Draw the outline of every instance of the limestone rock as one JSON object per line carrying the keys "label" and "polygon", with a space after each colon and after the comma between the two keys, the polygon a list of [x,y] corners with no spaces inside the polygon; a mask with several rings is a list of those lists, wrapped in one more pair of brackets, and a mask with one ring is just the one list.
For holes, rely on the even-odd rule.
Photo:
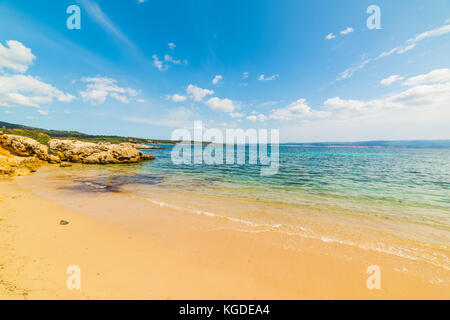
{"label": "limestone rock", "polygon": [[72,164],[68,162],[61,162],[60,165],[60,167],[64,168],[68,167],[72,167]]}
{"label": "limestone rock", "polygon": [[47,147],[30,138],[20,136],[0,134],[0,174],[7,175],[24,175],[35,171],[46,162],[53,164],[60,164],[61,167],[71,166],[71,163],[98,164],[112,164],[135,163],[156,159],[151,155],[147,155],[137,149],[130,143],[115,144],[105,143],[95,143],[67,140],[60,140],[56,139],[50,140]]}
{"label": "limestone rock", "polygon": [[29,174],[33,172],[37,171],[37,169],[41,167],[45,162],[42,161],[35,157],[19,157],[11,154],[7,151],[1,148],[0,149],[0,175],[21,176]]}
{"label": "limestone rock", "polygon": [[0,147],[8,151],[12,154],[17,156],[28,157],[37,157],[38,159],[48,161],[48,152],[47,147],[34,140],[30,138],[20,136],[0,134]]}
{"label": "limestone rock", "polygon": [[99,144],[87,142],[66,140],[60,140],[54,139],[49,142],[48,152],[50,156],[59,157],[60,161],[75,162],[89,164],[110,164],[133,163],[154,159],[154,157],[146,155],[139,151],[130,144],[126,143],[119,144],[99,143]]}
{"label": "limestone rock", "polygon": [[128,145],[136,149],[141,150],[150,150],[154,149],[156,150],[167,149],[164,147],[160,147],[152,145],[143,144],[129,143],[123,143],[124,145]]}

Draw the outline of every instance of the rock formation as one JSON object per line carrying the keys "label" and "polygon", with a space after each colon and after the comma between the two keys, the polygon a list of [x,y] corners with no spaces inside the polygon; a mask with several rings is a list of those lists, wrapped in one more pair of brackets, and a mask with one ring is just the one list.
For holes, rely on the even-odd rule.
{"label": "rock formation", "polygon": [[27,175],[33,172],[37,171],[38,168],[42,166],[45,162],[35,157],[22,157],[11,155],[10,152],[0,147],[0,175],[18,176]]}
{"label": "rock formation", "polygon": [[128,145],[136,149],[145,150],[149,150],[156,149],[154,150],[168,149],[164,147],[159,147],[157,146],[144,144],[130,143],[122,143]]}
{"label": "rock formation", "polygon": [[20,136],[0,134],[0,169],[0,173],[15,175],[25,173],[34,172],[44,161],[52,164],[66,162],[73,163],[96,164],[111,164],[136,163],[154,159],[153,155],[147,155],[137,149],[130,143],[115,144],[103,143],[94,143],[78,141],[53,139],[49,141],[48,146],[43,145],[30,138]]}

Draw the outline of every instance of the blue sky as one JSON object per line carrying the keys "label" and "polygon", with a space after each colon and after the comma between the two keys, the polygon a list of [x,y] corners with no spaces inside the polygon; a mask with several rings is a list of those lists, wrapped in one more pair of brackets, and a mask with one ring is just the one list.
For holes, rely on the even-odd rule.
{"label": "blue sky", "polygon": [[[384,139],[450,139],[450,2],[446,0],[416,1],[354,1],[192,0],[125,0],[117,1],[95,0],[13,0],[0,1],[0,119],[4,121],[54,129],[76,130],[93,134],[109,134],[168,139],[176,128],[192,127],[195,120],[202,120],[206,128],[265,128],[280,129],[281,140],[285,142],[348,141]],[[81,30],[68,30],[66,8],[73,3],[81,7]],[[368,5],[377,4],[381,10],[381,30],[369,30],[366,25]]]}

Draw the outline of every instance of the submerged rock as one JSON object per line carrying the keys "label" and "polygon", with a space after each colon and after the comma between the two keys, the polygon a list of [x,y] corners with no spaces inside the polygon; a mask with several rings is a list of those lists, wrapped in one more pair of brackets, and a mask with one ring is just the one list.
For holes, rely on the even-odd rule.
{"label": "submerged rock", "polygon": [[64,168],[68,167],[72,167],[72,164],[68,162],[61,162],[60,165],[60,167]]}

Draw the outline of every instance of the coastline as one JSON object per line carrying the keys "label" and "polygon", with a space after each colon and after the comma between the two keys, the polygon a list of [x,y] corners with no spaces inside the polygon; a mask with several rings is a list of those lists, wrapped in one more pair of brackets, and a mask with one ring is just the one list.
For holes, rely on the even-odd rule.
{"label": "coastline", "polygon": [[[271,230],[236,229],[237,222],[185,212],[138,199],[122,193],[111,193],[74,199],[80,208],[69,208],[36,193],[40,187],[44,188],[45,182],[34,179],[32,185],[27,182],[29,177],[5,178],[0,181],[0,247],[2,261],[0,271],[0,298],[6,299],[276,299],[448,299],[448,271],[439,271],[443,276],[443,283],[428,282],[419,276],[418,271],[426,268],[430,273],[439,272],[430,265],[385,253],[366,250],[343,244],[287,235]],[[66,286],[68,265],[80,265],[82,274],[82,290],[68,290]],[[380,266],[382,273],[382,290],[367,290],[367,267],[374,264]],[[96,208],[98,215],[89,214],[90,209]],[[65,226],[58,224],[64,219],[70,223]],[[127,216],[128,224],[123,224],[123,215]]]}

